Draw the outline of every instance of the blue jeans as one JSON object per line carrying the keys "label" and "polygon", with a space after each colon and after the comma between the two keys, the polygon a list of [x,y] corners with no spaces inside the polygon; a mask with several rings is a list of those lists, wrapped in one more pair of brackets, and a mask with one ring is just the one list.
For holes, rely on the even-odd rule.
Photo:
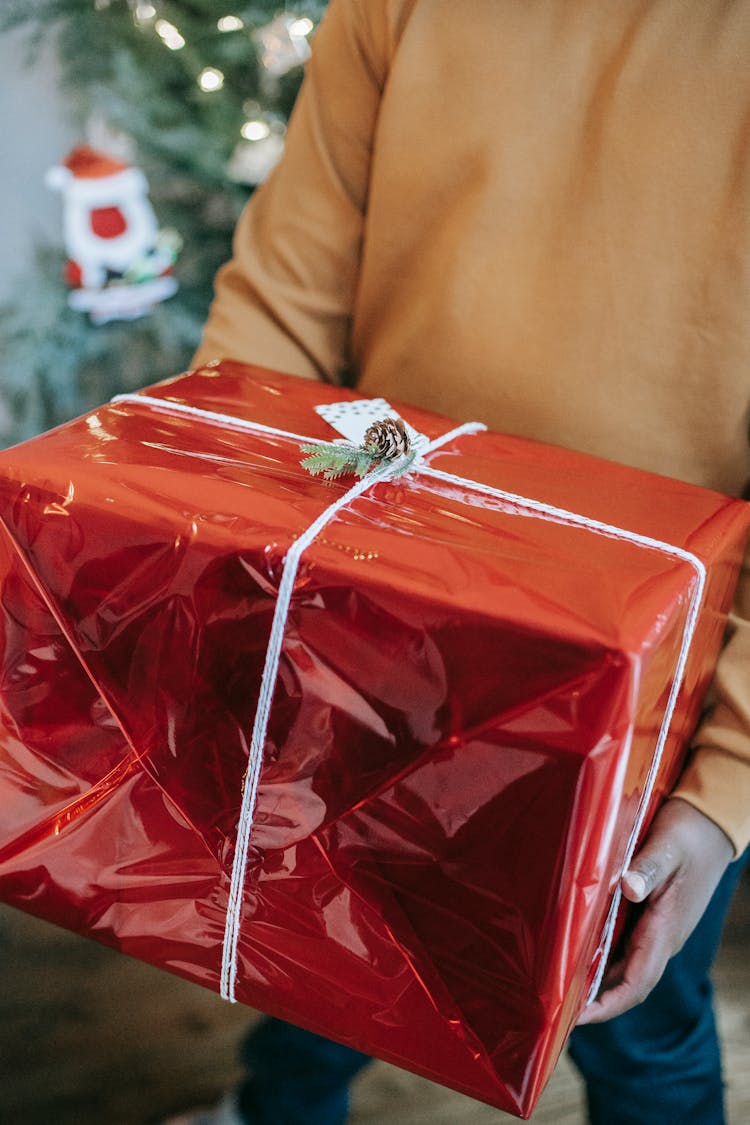
{"label": "blue jeans", "polygon": [[598,1125],[725,1125],[720,1047],[715,1022],[712,985],[709,974],[717,950],[729,902],[748,857],[746,852],[724,875],[704,915],[681,951],[671,959],[659,984],[641,1005],[606,1023],[577,1028],[570,1039],[569,1054],[585,1079],[590,1123]]}
{"label": "blue jeans", "polygon": [[349,1084],[359,1070],[371,1061],[369,1056],[278,1020],[267,1018],[246,1036],[240,1055],[249,1075],[239,1091],[239,1110],[247,1125],[345,1125],[349,1108]]}
{"label": "blue jeans", "polygon": [[[709,975],[729,902],[747,856],[729,867],[704,915],[685,947],[670,961],[661,981],[643,1004],[608,1023],[576,1028],[571,1039],[569,1052],[586,1081],[590,1125],[724,1125],[722,1074]],[[344,1125],[347,1117],[349,1082],[369,1061],[368,1056],[274,1019],[267,1019],[250,1033],[243,1044],[242,1057],[250,1075],[239,1093],[240,1110],[248,1125]]]}

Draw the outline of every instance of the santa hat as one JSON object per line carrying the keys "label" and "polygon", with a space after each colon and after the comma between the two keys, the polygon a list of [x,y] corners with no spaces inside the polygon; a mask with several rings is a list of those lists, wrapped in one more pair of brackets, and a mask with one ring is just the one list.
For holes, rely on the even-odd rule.
{"label": "santa hat", "polygon": [[86,145],[81,145],[74,148],[68,155],[62,163],[51,168],[47,173],[46,178],[48,185],[52,188],[61,188],[73,178],[84,179],[93,179],[114,175],[127,169],[128,165],[121,161],[116,160]]}
{"label": "santa hat", "polygon": [[65,192],[75,188],[77,195],[99,194],[99,187],[110,186],[133,191],[145,190],[145,180],[141,172],[122,161],[109,156],[87,145],[79,145],[72,150],[64,160],[47,171],[45,181],[48,187]]}

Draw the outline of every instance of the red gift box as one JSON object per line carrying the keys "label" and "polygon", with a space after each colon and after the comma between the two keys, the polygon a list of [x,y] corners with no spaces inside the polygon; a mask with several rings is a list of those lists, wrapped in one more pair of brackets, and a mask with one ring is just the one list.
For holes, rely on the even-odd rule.
{"label": "red gift box", "polygon": [[352,392],[225,362],[160,384],[142,396],[130,396],[0,455],[0,898],[274,1014],[526,1117],[530,1113],[606,957],[623,865],[677,771],[717,655],[748,525],[748,505],[703,489],[537,443],[473,430],[439,443],[454,423],[406,405],[400,413],[431,442],[404,476],[383,465],[351,492],[352,478],[327,482],[300,467],[300,441],[335,437],[314,406],[359,398]]}

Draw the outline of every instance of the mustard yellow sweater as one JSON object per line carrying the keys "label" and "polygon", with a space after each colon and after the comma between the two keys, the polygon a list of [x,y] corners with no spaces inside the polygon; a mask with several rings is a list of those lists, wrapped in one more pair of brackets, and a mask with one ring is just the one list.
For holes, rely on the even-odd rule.
{"label": "mustard yellow sweater", "polygon": [[[217,294],[196,362],[227,355],[305,376],[355,382],[359,389],[431,407],[457,419],[479,418],[496,429],[565,445],[738,495],[750,476],[750,0],[433,0],[333,0],[319,29],[282,163],[255,196],[238,225],[234,259],[218,274]],[[740,852],[750,838],[750,575],[741,583],[732,635],[718,668],[714,710],[697,734],[695,753],[676,792],[718,822]]]}

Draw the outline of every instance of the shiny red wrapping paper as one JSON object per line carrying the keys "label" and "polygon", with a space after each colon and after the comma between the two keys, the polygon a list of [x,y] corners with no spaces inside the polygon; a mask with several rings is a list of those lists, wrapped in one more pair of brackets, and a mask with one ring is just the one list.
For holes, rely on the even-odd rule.
{"label": "shiny red wrapping paper", "polygon": [[[674,780],[719,648],[748,522],[747,505],[695,487],[520,439],[484,433],[460,436],[426,458],[424,465],[675,546],[677,554],[499,496],[416,472],[376,484],[335,516],[303,554],[285,629],[250,837],[237,955],[237,998],[525,1117],[530,1113],[590,988],[608,914],[681,658],[685,668],[646,819]],[[164,411],[135,401],[115,403],[0,455],[0,899],[218,990],[243,780],[277,589],[288,547],[352,482],[311,478],[300,465],[299,441],[171,412],[170,401],[330,441],[335,435],[313,406],[358,397],[350,392],[227,362],[162,383],[148,393],[165,401]],[[435,415],[394,403],[415,427],[432,439],[454,425]],[[702,561],[707,579],[686,653],[686,625],[700,577],[682,550]]]}

